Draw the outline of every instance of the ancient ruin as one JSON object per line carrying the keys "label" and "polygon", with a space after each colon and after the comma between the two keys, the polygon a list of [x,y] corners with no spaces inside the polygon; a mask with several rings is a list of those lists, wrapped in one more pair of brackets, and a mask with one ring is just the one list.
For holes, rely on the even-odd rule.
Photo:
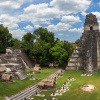
{"label": "ancient ruin", "polygon": [[100,70],[100,37],[99,26],[96,16],[94,14],[90,13],[91,14],[86,15],[86,17],[84,25],[84,31],[81,38],[80,37],[80,41],[76,47],[76,48],[72,54],[71,58],[70,56],[70,61],[68,63],[68,67],[67,65],[66,69],[83,69],[87,72],[92,73],[90,72],[97,71],[99,68]]}
{"label": "ancient ruin", "polygon": [[9,47],[6,49],[6,54],[1,54],[0,57],[0,76],[3,77],[3,74],[7,73],[5,74],[9,75],[7,74],[12,75],[12,73],[14,78],[14,76],[22,80],[26,78],[27,76],[24,71],[24,69],[33,67],[33,65],[29,58],[28,57],[23,51],[24,50],[18,49],[16,49]]}
{"label": "ancient ruin", "polygon": [[40,64],[35,64],[34,69],[33,67],[33,71],[39,73],[41,69]]}
{"label": "ancient ruin", "polygon": [[44,79],[38,83],[38,87],[42,89],[53,88],[55,86],[56,82],[56,78],[53,78],[49,77],[45,79]]}

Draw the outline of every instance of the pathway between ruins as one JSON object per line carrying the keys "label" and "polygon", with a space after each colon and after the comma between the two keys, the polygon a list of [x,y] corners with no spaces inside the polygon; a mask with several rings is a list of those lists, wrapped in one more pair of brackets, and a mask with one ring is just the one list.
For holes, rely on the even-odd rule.
{"label": "pathway between ruins", "polygon": [[[20,92],[4,100],[25,100],[31,97],[36,94],[36,93],[41,91],[38,87],[37,85],[34,85],[30,87],[24,90],[23,90]],[[50,75],[49,77],[53,78],[58,76],[57,73],[59,71],[55,72],[55,73]]]}

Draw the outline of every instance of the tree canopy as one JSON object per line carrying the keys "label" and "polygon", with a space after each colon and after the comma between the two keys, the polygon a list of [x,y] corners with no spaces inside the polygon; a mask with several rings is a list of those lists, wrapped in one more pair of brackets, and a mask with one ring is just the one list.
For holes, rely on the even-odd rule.
{"label": "tree canopy", "polygon": [[43,28],[41,27],[37,29],[33,32],[33,35],[35,35],[37,40],[39,39],[44,41],[48,43],[48,42],[53,43],[54,41],[54,33],[48,31],[47,28]]}
{"label": "tree canopy", "polygon": [[34,45],[35,36],[31,33],[29,32],[25,34],[22,38],[22,45],[21,46],[29,56],[30,58],[31,56],[31,51],[33,48],[33,43]]}
{"label": "tree canopy", "polygon": [[50,61],[49,56],[49,49],[51,48],[51,44],[41,40],[38,40],[38,41],[34,43],[32,51],[32,53],[36,60],[36,62],[42,65],[46,65],[49,64],[49,59]]}
{"label": "tree canopy", "polygon": [[63,42],[59,40],[58,40],[50,50],[50,54],[52,55],[52,59],[54,63],[61,65],[63,65],[66,61],[67,63],[68,53],[65,48],[64,46],[64,42]]}
{"label": "tree canopy", "polygon": [[12,38],[10,43],[10,47],[17,48],[21,48],[21,41],[15,38]]}
{"label": "tree canopy", "polygon": [[21,41],[15,38],[12,38],[12,36],[9,32],[8,28],[3,26],[4,25],[0,25],[0,48],[1,46],[0,50],[0,54],[1,53],[5,52],[5,49],[10,46],[10,47],[19,48],[23,48],[27,54],[31,59],[31,60],[35,60],[35,63],[38,63],[42,65],[43,66],[49,65],[49,63],[55,63],[60,65],[61,66],[65,64],[67,64],[68,60],[74,49],[76,45],[75,43],[71,43],[67,41],[62,41],[57,38],[54,37],[54,33],[51,32],[46,29],[48,28],[42,28],[42,27],[37,29],[31,33],[29,32],[27,33],[23,36]]}
{"label": "tree canopy", "polygon": [[0,25],[0,53],[4,53],[7,47],[9,47],[12,37],[12,36],[9,32],[8,28],[3,26],[4,25]]}

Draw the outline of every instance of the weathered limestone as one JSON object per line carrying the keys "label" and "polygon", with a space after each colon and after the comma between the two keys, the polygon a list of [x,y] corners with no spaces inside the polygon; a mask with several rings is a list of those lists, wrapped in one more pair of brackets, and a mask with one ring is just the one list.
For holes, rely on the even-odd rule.
{"label": "weathered limestone", "polygon": [[100,38],[99,25],[97,21],[97,20],[96,16],[91,13],[87,15],[86,16],[86,17],[84,25],[84,31],[81,38],[80,37],[80,41],[76,47],[76,48],[73,53],[69,60],[68,65],[66,68],[67,69],[84,69],[86,71],[91,73],[93,71],[100,69]]}
{"label": "weathered limestone", "polygon": [[[20,49],[16,49],[9,47],[6,49],[6,54],[1,54],[0,57],[0,68],[2,72],[0,76],[2,76],[3,73],[9,73],[9,75],[12,73],[12,75],[20,79],[21,80],[25,79],[27,76],[24,69],[26,68],[30,68],[28,67],[32,68],[33,66],[32,62],[30,60],[26,54]],[[3,71],[3,69],[5,66],[5,71]],[[11,77],[7,77],[9,78]],[[2,66],[4,67],[1,67]]]}
{"label": "weathered limestone", "polygon": [[21,67],[26,68],[33,67],[33,65],[29,58],[28,57],[23,51],[24,50],[18,49],[16,49],[9,47],[6,49],[6,54],[4,54],[0,55],[0,65],[3,66],[7,66],[5,67],[9,66],[7,67],[12,66],[13,66],[14,69],[14,66],[23,66]]}
{"label": "weathered limestone", "polygon": [[68,63],[68,67],[67,65],[66,69],[78,69],[79,65],[80,67],[79,58],[79,47],[77,45],[76,48],[73,53],[71,57],[70,56],[70,61]]}

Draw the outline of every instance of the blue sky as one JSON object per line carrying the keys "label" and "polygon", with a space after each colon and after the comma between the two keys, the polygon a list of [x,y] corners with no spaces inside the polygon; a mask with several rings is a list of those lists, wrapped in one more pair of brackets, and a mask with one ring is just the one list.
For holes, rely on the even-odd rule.
{"label": "blue sky", "polygon": [[47,28],[47,29],[55,34],[55,37],[59,38],[59,39],[68,41],[73,42],[80,38],[83,32],[83,27],[86,14],[91,13],[91,12],[97,16],[99,24],[100,24],[100,0],[0,0],[0,24],[2,24],[7,27],[8,27],[9,30],[15,38],[21,39],[24,34],[28,32],[32,32],[36,29],[40,27],[42,27]]}

